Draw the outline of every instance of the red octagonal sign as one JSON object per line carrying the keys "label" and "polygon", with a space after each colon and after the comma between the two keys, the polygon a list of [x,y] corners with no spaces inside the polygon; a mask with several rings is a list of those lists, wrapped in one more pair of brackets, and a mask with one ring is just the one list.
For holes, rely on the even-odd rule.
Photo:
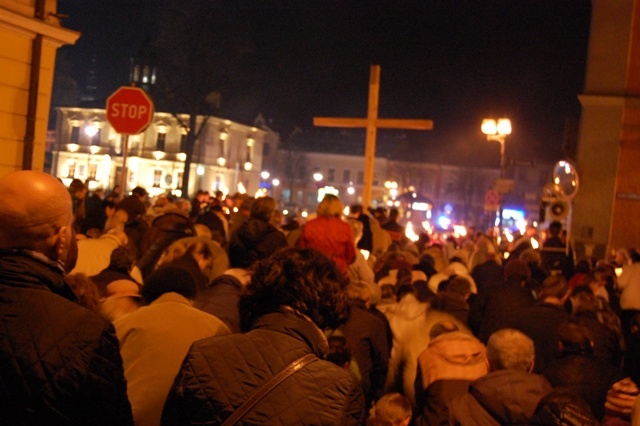
{"label": "red octagonal sign", "polygon": [[143,89],[136,87],[123,86],[118,89],[107,99],[106,108],[106,118],[117,133],[133,135],[140,133],[148,127],[152,120],[154,112],[154,103]]}

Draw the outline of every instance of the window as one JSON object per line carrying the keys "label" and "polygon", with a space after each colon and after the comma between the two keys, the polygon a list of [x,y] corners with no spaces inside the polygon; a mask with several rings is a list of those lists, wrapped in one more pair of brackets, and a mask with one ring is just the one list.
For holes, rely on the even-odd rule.
{"label": "window", "polygon": [[357,177],[356,182],[357,184],[362,185],[364,181],[364,172],[362,171],[358,171],[357,173]]}
{"label": "window", "polygon": [[185,153],[186,153],[187,149],[187,135],[186,133],[182,133],[181,135],[180,146],[180,152]]}
{"label": "window", "polygon": [[68,169],[67,178],[74,178],[75,176],[76,162],[74,161],[68,161]]}
{"label": "window", "polygon": [[330,182],[334,182],[335,180],[335,169],[331,168],[329,168],[327,174],[327,181]]}
{"label": "window", "polygon": [[158,169],[156,169],[155,171],[154,169],[153,187],[160,187],[161,180],[162,174],[162,170]]}
{"label": "window", "polygon": [[88,179],[93,180],[97,179],[96,178],[97,170],[97,166],[99,166],[95,163],[93,163],[89,165],[89,174]]}
{"label": "window", "polygon": [[263,146],[263,157],[268,157],[270,154],[270,144],[268,143],[264,143]]}
{"label": "window", "polygon": [[350,183],[351,179],[351,177],[350,170],[343,170],[343,177],[342,182],[345,183]]}
{"label": "window", "polygon": [[80,136],[80,127],[78,126],[73,126],[71,130],[71,135],[70,142],[72,143],[79,144]]}
{"label": "window", "polygon": [[164,152],[165,151],[165,147],[166,133],[160,132],[157,133],[156,146],[156,150]]}

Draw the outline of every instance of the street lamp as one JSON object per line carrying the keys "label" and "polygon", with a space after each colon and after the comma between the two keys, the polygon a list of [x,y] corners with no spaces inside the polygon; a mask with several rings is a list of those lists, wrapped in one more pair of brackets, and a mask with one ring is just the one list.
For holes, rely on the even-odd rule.
{"label": "street lamp", "polygon": [[[504,179],[506,176],[506,168],[505,145],[507,135],[511,134],[512,130],[510,119],[505,118],[501,118],[497,120],[493,119],[483,119],[481,127],[482,132],[487,136],[487,141],[496,141],[500,143],[500,179]],[[502,230],[503,212],[502,192],[500,195],[499,210],[499,226]]]}

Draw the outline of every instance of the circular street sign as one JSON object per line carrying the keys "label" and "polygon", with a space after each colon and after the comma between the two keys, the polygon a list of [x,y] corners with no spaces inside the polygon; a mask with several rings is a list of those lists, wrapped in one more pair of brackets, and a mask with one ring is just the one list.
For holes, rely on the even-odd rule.
{"label": "circular street sign", "polygon": [[500,196],[498,192],[492,189],[490,189],[486,192],[485,197],[485,204],[490,205],[498,205],[500,200]]}
{"label": "circular street sign", "polygon": [[153,102],[144,90],[137,87],[123,86],[118,89],[107,99],[106,108],[106,118],[117,133],[133,135],[140,133],[148,127],[152,120],[154,112],[154,106]]}

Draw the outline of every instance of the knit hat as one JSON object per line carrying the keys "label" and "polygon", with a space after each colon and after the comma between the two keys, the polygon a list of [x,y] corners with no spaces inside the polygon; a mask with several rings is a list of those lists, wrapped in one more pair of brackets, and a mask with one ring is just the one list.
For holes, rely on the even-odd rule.
{"label": "knit hat", "polygon": [[149,304],[165,293],[174,292],[179,294],[188,299],[194,299],[196,295],[196,279],[192,270],[182,264],[169,263],[169,264],[159,266],[145,281],[142,291],[143,298],[147,304]]}

